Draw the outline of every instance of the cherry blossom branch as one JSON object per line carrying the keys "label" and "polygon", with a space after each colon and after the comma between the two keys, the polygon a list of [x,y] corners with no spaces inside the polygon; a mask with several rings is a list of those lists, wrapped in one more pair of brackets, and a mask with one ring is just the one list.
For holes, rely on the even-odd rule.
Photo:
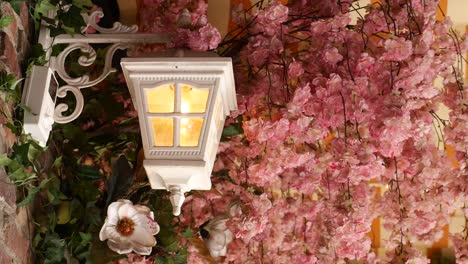
{"label": "cherry blossom branch", "polygon": [[347,138],[347,125],[346,110],[346,106],[344,97],[342,93],[340,92],[341,101],[343,106],[343,110],[344,126],[344,137],[345,145],[348,145]]}
{"label": "cherry blossom branch", "polygon": [[[465,224],[462,232],[463,234],[464,232],[463,237],[465,241],[468,239],[468,215],[465,213],[464,214]],[[465,202],[464,205],[462,209],[463,212],[466,212],[466,210],[467,206]]]}
{"label": "cherry blossom branch", "polygon": [[352,8],[354,12],[356,12],[361,19],[362,23],[360,31],[361,35],[364,45],[364,50],[366,50],[368,45],[369,37],[364,32],[364,27],[367,21],[365,19],[359,10],[362,9],[366,9],[366,7],[362,7],[361,9],[359,2],[357,0],[356,2],[359,8],[354,7],[354,5],[351,5]]}
{"label": "cherry blossom branch", "polygon": [[[420,36],[422,33],[422,31],[420,26],[415,16],[413,7],[412,6],[412,1],[410,1],[406,0],[406,4],[408,16],[414,23],[415,24]],[[413,32],[414,31],[408,31],[410,32],[410,36],[412,36]]]}
{"label": "cherry blossom branch", "polygon": [[349,75],[350,73],[351,80],[352,80],[354,84],[356,84],[353,74],[351,70],[349,55],[349,48],[347,42],[345,42],[346,54],[345,53],[346,57],[346,62]]}

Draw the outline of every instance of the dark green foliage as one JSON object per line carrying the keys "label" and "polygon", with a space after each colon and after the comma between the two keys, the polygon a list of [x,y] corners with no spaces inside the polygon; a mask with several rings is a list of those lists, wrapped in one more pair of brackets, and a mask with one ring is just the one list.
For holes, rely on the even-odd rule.
{"label": "dark green foliage", "polygon": [[[53,37],[63,34],[80,34],[81,29],[85,24],[83,19],[80,14],[89,10],[92,6],[92,2],[89,0],[36,0],[34,7],[34,18],[36,22],[36,28],[38,28],[42,20],[47,24],[50,31],[50,35]],[[49,11],[57,12],[55,18],[46,17]]]}

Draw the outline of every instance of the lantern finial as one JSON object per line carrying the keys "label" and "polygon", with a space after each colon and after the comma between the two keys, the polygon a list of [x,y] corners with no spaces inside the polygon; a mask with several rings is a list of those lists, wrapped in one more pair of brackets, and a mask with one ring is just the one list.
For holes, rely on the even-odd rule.
{"label": "lantern finial", "polygon": [[176,216],[180,215],[181,211],[182,204],[184,203],[185,197],[183,192],[180,186],[172,185],[169,188],[170,194],[171,192],[170,200],[173,207],[173,214]]}

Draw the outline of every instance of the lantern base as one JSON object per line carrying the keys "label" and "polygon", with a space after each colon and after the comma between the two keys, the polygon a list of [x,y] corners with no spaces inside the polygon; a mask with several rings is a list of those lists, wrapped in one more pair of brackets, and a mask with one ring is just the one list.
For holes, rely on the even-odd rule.
{"label": "lantern base", "polygon": [[147,174],[150,184],[153,189],[164,189],[171,192],[171,197],[170,199],[173,206],[173,214],[177,216],[180,214],[181,207],[185,199],[184,193],[193,190],[211,190],[211,182],[210,178],[211,174],[211,166],[204,161],[184,160],[144,160],[143,165]]}

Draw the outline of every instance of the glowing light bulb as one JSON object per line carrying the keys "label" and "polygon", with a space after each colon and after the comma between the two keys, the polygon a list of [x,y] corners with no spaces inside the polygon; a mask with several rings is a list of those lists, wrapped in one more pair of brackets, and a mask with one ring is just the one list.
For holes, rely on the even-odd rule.
{"label": "glowing light bulb", "polygon": [[182,137],[186,137],[190,131],[191,129],[190,123],[188,118],[182,118],[180,122],[181,126],[181,131],[180,129],[181,135]]}
{"label": "glowing light bulb", "polygon": [[190,110],[190,105],[187,103],[183,102],[181,105],[181,112],[184,113],[188,113]]}
{"label": "glowing light bulb", "polygon": [[191,146],[193,147],[198,145],[201,132],[203,124],[203,118],[181,118],[180,121],[180,146]]}

